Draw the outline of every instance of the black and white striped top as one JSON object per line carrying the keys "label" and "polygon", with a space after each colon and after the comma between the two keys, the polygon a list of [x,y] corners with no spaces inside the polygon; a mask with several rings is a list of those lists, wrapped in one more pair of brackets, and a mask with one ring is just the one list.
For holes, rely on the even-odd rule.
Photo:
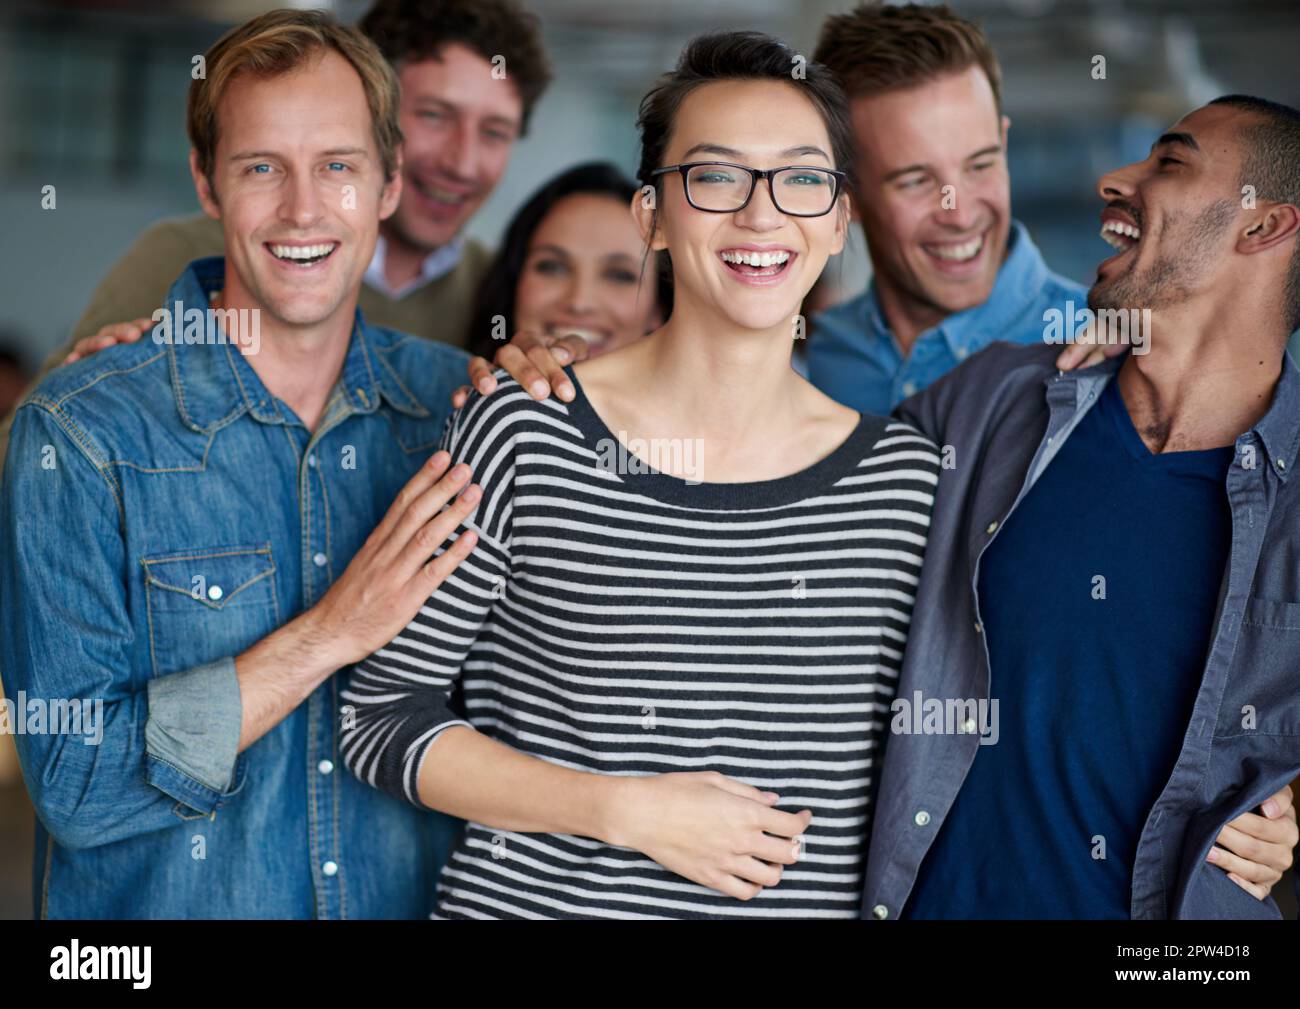
{"label": "black and white striped top", "polygon": [[[906,640],[939,471],[938,450],[908,425],[868,416],[832,454],[791,477],[743,484],[694,484],[647,468],[625,452],[591,407],[575,378],[576,403],[535,402],[513,381],[502,376],[496,393],[472,400],[450,419],[443,446],[470,465],[484,495],[473,522],[480,544],[398,638],[355,668],[343,701],[356,710],[341,747],[346,764],[365,781],[415,803],[420,761],[441,729],[465,723],[528,754],[572,768],[621,776],[710,769],[781,796],[780,810],[813,810],[800,861],[785,868],[780,884],[742,902],[669,872],[640,852],[577,836],[504,831],[471,821],[442,874],[436,917],[857,917],[875,767]],[[459,679],[467,723],[450,704]]]}

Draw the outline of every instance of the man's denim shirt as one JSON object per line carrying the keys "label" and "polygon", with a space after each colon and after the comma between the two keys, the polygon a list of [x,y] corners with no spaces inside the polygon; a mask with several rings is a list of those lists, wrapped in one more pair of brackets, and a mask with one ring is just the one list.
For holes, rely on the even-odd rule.
{"label": "man's denim shirt", "polygon": [[[209,320],[204,342],[161,344],[152,338],[114,347],[53,372],[18,409],[0,497],[0,603],[5,622],[0,667],[10,701],[86,700],[88,719],[102,702],[101,739],[33,730],[16,736],[24,775],[39,816],[34,878],[37,915],[53,918],[424,918],[434,905],[436,876],[460,822],[395,800],[349,775],[338,758],[338,676],[331,676],[283,721],[237,757],[242,713],[234,657],[321,599],[389,507],[398,491],[438,446],[453,389],[464,379],[466,355],[454,348],[367,325],[358,314],[340,378],[314,433],[266,389],[247,360]],[[205,308],[225,277],[223,258],[193,262],[169,292],[166,307]]]}
{"label": "man's denim shirt", "polygon": [[809,379],[823,392],[842,403],[863,412],[885,415],[903,400],[921,390],[994,341],[1036,344],[1043,342],[1046,312],[1052,308],[1066,315],[1069,304],[1082,311],[1087,297],[1085,288],[1051,271],[1022,223],[1011,222],[1008,251],[988,299],[976,306],[949,316],[938,325],[919,334],[909,353],[904,355],[881,309],[874,278],[864,293],[815,317],[807,354]]}
{"label": "man's denim shirt", "polygon": [[[1272,897],[1260,903],[1204,859],[1224,823],[1262,803],[1300,773],[1300,487],[1294,474],[1300,451],[1300,373],[1286,354],[1269,412],[1236,440],[1236,456],[1225,481],[1232,518],[1232,543],[1226,571],[1205,573],[1221,582],[1219,610],[1199,690],[1175,768],[1145,823],[1133,866],[1131,918],[1276,918],[1281,915]],[[989,667],[976,590],[980,556],[1123,362],[1121,357],[1079,372],[1059,373],[1053,365],[1060,347],[996,343],[895,411],[952,453],[943,470],[897,696],[976,701],[989,697]],[[863,915],[879,919],[896,918],[910,895],[921,862],[941,828],[980,745],[977,732],[951,735],[891,734],[887,739],[864,886]],[[1094,500],[1079,502],[1078,512],[1061,516],[1061,537],[1077,522],[1123,523],[1126,504],[1099,486]],[[1053,605],[1050,600],[1025,599],[1025,620],[1032,620],[1035,606]],[[1058,733],[1087,733],[1088,725],[1060,725]]]}

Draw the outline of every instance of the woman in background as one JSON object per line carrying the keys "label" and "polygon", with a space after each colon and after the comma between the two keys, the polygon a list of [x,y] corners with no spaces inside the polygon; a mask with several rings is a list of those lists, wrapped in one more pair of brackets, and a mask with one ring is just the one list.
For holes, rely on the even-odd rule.
{"label": "woman in background", "polygon": [[519,209],[511,220],[495,260],[480,289],[471,327],[471,352],[490,358],[498,347],[520,330],[550,337],[576,332],[590,343],[592,357],[625,345],[658,327],[671,311],[671,283],[658,255],[647,258],[643,242],[628,208],[637,187],[616,166],[603,162],[589,162],[575,166],[546,183]]}

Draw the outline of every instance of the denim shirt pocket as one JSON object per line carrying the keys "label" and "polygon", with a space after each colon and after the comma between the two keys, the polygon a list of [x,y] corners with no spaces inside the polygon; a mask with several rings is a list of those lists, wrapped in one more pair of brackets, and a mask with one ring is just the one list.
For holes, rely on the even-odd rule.
{"label": "denim shirt pocket", "polygon": [[141,558],[145,573],[151,657],[155,676],[176,672],[241,652],[279,626],[280,616],[275,584],[276,567],[269,542],[257,545],[232,545],[186,550]]}

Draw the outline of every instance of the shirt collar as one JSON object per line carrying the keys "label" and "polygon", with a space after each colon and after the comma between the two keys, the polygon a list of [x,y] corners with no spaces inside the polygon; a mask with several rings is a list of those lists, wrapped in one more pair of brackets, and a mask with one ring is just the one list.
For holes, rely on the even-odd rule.
{"label": "shirt collar", "polygon": [[449,242],[430,253],[423,261],[420,274],[405,284],[395,288],[388,284],[384,268],[386,253],[386,241],[382,233],[377,238],[375,250],[364,276],[364,282],[370,286],[394,299],[399,299],[453,270],[460,261],[463,249],[463,238],[458,235]]}
{"label": "shirt collar", "polygon": [[[1025,227],[1018,221],[1012,220],[1009,232],[1007,256],[999,270],[989,297],[982,303],[947,317],[938,326],[919,334],[918,342],[934,333],[945,340],[953,354],[960,359],[982,348],[990,340],[990,334],[998,334],[1022,318],[1027,308],[1039,295],[1049,276],[1048,267]],[[866,300],[866,325],[877,333],[888,334],[892,332],[880,306],[876,280],[873,276]]]}
{"label": "shirt collar", "polygon": [[[1284,483],[1300,463],[1297,457],[1300,452],[1300,371],[1288,353],[1284,353],[1281,376],[1275,386],[1271,405],[1264,415],[1246,432],[1237,439],[1238,444],[1250,433],[1256,434],[1263,446],[1271,468]],[[1077,386],[1072,402],[1077,403],[1082,392],[1093,391],[1099,397],[1106,384],[1115,377],[1127,357],[1126,353],[1105,360],[1088,368],[1057,373],[1045,379],[1050,403],[1053,387],[1058,384],[1065,387]]]}
{"label": "shirt collar", "polygon": [[[213,315],[207,312],[212,294],[224,287],[224,257],[212,257],[192,262],[171,287],[164,306],[177,320],[194,307],[204,311],[203,342],[186,342],[178,337],[167,344],[177,407],[183,421],[194,430],[209,433],[245,412],[262,423],[288,423],[289,417],[277,399],[269,392],[242,352],[228,341]],[[410,392],[376,350],[375,343],[384,343],[384,331],[369,328],[358,308],[355,314],[352,334],[335,392],[353,413],[373,413],[382,399],[399,412],[426,418],[430,413]],[[182,333],[179,321],[174,324],[173,333]]]}

